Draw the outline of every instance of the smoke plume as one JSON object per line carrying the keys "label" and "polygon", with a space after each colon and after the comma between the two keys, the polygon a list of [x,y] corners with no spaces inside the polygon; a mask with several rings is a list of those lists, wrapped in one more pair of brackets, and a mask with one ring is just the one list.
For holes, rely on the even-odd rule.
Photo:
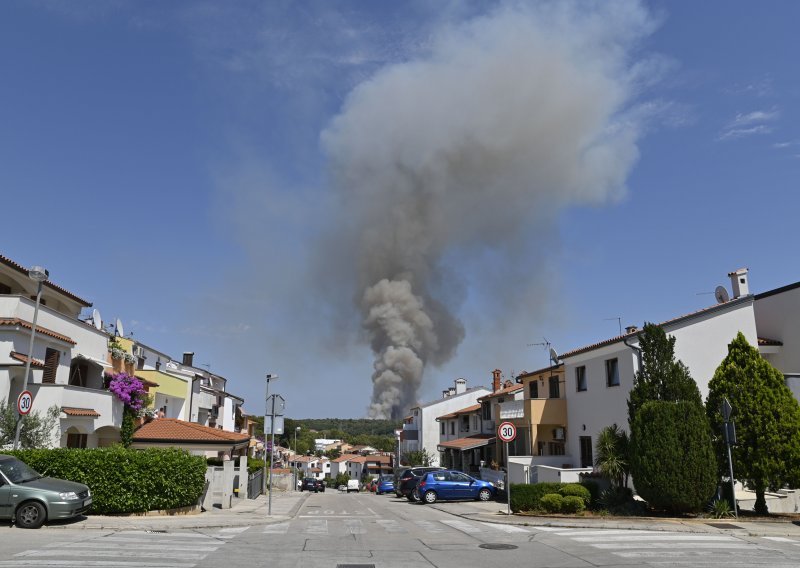
{"label": "smoke plume", "polygon": [[[649,16],[637,3],[604,2],[599,4],[546,4],[540,8],[508,7],[461,25],[440,31],[420,58],[384,68],[350,93],[342,110],[322,136],[342,208],[337,221],[347,235],[336,246],[353,247],[361,321],[375,355],[370,417],[398,419],[415,401],[427,364],[440,365],[452,358],[466,331],[456,316],[459,299],[449,295],[444,260],[455,249],[461,254],[526,250],[536,244],[524,242],[531,224],[549,223],[561,209],[579,204],[602,203],[625,194],[625,181],[635,161],[642,113],[630,108],[646,64],[629,61],[638,41],[653,29]],[[466,274],[467,290],[478,274]]]}

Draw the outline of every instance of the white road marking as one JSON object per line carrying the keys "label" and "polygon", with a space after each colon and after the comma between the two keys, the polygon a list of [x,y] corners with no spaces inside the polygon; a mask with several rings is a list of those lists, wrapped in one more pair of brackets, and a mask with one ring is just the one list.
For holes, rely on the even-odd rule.
{"label": "white road marking", "polygon": [[482,528],[475,527],[475,526],[465,522],[457,520],[442,520],[441,522],[455,529],[465,533],[472,534],[483,532]]}
{"label": "white road marking", "polygon": [[375,522],[385,530],[390,533],[407,533],[408,531],[405,527],[401,526],[396,520],[382,520],[382,519]]}
{"label": "white road marking", "polygon": [[[640,543],[628,543],[592,544],[591,546],[595,548],[608,550],[615,549],[633,549],[645,547],[652,549],[667,549],[676,547],[676,543],[672,542],[644,542]],[[741,550],[753,549],[754,545],[747,543],[713,542],[694,542],[685,544],[690,545],[692,549],[699,548],[714,548],[724,550],[742,549]]]}
{"label": "white road marking", "polygon": [[35,557],[58,556],[64,557],[77,556],[84,557],[88,556],[97,557],[151,558],[161,558],[185,560],[202,560],[208,553],[196,554],[182,551],[177,553],[171,552],[165,549],[156,551],[139,549],[131,551],[116,548],[113,550],[100,550],[92,551],[89,556],[85,550],[31,550],[22,552],[14,555],[16,557]]}
{"label": "white road marking", "polygon": [[437,523],[432,521],[421,520],[417,520],[413,522],[428,532],[435,533],[440,533],[446,530]]}
{"label": "white road marking", "polygon": [[328,524],[327,520],[321,519],[317,520],[309,520],[305,532],[308,534],[313,534],[324,535],[328,534]]}
{"label": "white road marking", "polygon": [[482,522],[480,524],[493,529],[508,533],[523,533],[528,534],[530,531],[524,528],[518,526],[507,524],[492,523],[488,523]]}
{"label": "white road marking", "polygon": [[348,534],[364,534],[367,532],[365,527],[360,519],[345,519],[344,523]]}
{"label": "white road marking", "polygon": [[[566,530],[562,527],[537,526],[532,526],[531,529],[539,531],[548,532],[555,532],[564,531]],[[566,532],[564,532],[564,534],[569,534]]]}
{"label": "white road marking", "polygon": [[65,567],[71,567],[126,568],[192,568],[195,564],[155,562],[139,562],[133,563],[125,561],[119,562],[105,560],[101,561],[79,560],[17,560],[13,561],[0,561],[0,567],[7,567],[11,568],[29,566],[40,568],[54,567],[58,568]]}
{"label": "white road marking", "polygon": [[784,537],[780,537],[774,536],[776,537],[765,536],[764,539],[773,541],[778,542],[786,542],[796,544],[800,544],[795,540],[788,538]]}
{"label": "white road marking", "polygon": [[573,540],[580,542],[643,542],[666,541],[719,541],[724,542],[739,541],[734,537],[723,535],[671,534],[658,534],[654,535],[640,535],[618,536],[575,537]]}

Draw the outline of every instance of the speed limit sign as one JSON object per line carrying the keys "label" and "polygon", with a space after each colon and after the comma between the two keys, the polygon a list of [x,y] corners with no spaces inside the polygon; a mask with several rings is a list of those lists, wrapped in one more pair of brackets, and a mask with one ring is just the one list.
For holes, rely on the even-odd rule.
{"label": "speed limit sign", "polygon": [[17,408],[20,415],[25,415],[29,414],[32,408],[33,397],[30,391],[25,390],[19,395],[17,403]]}
{"label": "speed limit sign", "polygon": [[498,436],[502,442],[510,442],[514,440],[516,436],[516,428],[514,424],[510,422],[504,422],[499,425],[498,430]]}

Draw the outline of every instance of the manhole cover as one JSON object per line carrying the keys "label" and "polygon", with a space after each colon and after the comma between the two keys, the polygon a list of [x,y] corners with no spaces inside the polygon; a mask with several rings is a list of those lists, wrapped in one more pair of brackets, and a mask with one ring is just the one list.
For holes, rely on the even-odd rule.
{"label": "manhole cover", "polygon": [[487,543],[479,545],[479,548],[494,550],[508,550],[517,549],[519,546],[509,544],[501,543]]}
{"label": "manhole cover", "polygon": [[166,534],[167,532],[167,530],[146,530],[146,533],[151,533]]}
{"label": "manhole cover", "polygon": [[375,564],[337,564],[337,568],[375,568]]}
{"label": "manhole cover", "polygon": [[733,524],[727,523],[706,523],[710,526],[720,529],[742,529],[742,527]]}

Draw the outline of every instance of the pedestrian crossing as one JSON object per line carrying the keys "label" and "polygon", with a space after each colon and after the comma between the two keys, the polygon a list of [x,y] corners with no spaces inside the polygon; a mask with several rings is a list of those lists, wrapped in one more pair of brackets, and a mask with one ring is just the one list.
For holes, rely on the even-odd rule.
{"label": "pedestrian crossing", "polygon": [[128,531],[95,536],[89,539],[70,542],[53,542],[39,548],[23,551],[0,561],[0,568],[14,567],[59,568],[86,567],[93,568],[192,568],[212,553],[226,545],[228,541],[249,528],[245,527],[219,529],[215,534],[154,532],[150,531]]}

